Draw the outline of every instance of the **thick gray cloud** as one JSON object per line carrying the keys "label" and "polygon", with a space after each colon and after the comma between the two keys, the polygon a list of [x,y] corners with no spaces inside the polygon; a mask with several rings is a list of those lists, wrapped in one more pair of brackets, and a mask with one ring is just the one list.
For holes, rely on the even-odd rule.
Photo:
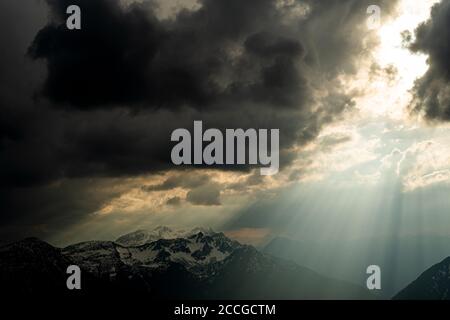
{"label": "thick gray cloud", "polygon": [[[184,172],[186,173],[171,176],[159,184],[152,185],[148,185],[141,187],[142,190],[147,192],[166,191],[176,188],[182,188],[187,190],[186,201],[195,205],[202,205],[211,206],[220,205],[220,194],[222,187],[220,184],[212,181],[210,176],[199,174],[196,172]],[[173,197],[167,201],[167,204],[172,205],[177,205],[181,204],[181,197]]]}
{"label": "thick gray cloud", "polygon": [[[353,107],[352,97],[347,96],[336,78],[338,74],[355,72],[355,60],[366,52],[371,35],[365,30],[366,9],[369,4],[380,4],[387,14],[396,1],[309,0],[286,2],[271,0],[201,0],[199,9],[194,11],[184,10],[171,19],[163,20],[157,16],[154,3],[150,1],[123,7],[118,0],[48,0],[44,2],[3,0],[0,11],[2,52],[0,62],[0,181],[2,222],[36,224],[50,221],[50,215],[62,215],[57,221],[71,221],[98,208],[107,195],[84,202],[87,206],[76,201],[78,191],[89,190],[79,182],[74,183],[70,192],[56,193],[50,186],[63,179],[67,183],[82,181],[88,185],[102,177],[125,177],[172,169],[170,158],[170,133],[177,128],[192,128],[193,120],[203,120],[206,127],[227,128],[280,128],[281,166],[293,160],[289,147],[306,143],[315,138],[323,126]],[[65,7],[77,3],[82,9],[82,31],[65,30]],[[305,15],[291,16],[298,4],[307,9]],[[205,202],[194,193],[189,197],[192,202]],[[212,203],[219,203],[217,192],[209,197]]]}
{"label": "thick gray cloud", "polygon": [[[268,0],[237,1],[203,0],[198,11],[182,11],[172,20],[159,20],[156,16],[153,2],[148,1],[123,8],[118,0],[74,1],[57,1],[47,0],[53,19],[39,31],[29,49],[30,56],[46,63],[47,75],[38,96],[50,99],[56,110],[63,110],[61,118],[46,121],[64,133],[56,132],[55,153],[49,161],[56,175],[70,177],[97,175],[126,175],[166,169],[170,166],[168,137],[175,128],[192,126],[193,119],[202,119],[208,127],[280,128],[282,149],[310,141],[319,133],[322,126],[353,107],[352,98],[344,94],[335,78],[338,73],[355,71],[354,59],[363,53],[370,36],[365,29],[366,9],[370,1],[294,1],[280,7],[280,1]],[[82,7],[83,27],[81,31],[70,31],[65,28],[65,8],[74,2]],[[290,15],[299,4],[307,8],[305,15],[293,19]],[[291,159],[286,151],[281,161],[282,165],[288,164]],[[379,1],[387,12],[394,2]],[[315,97],[315,91],[321,91],[323,98]]]}
{"label": "thick gray cloud", "polygon": [[[303,96],[307,84],[299,68],[299,64],[304,52],[299,40],[282,31],[283,15],[272,0],[227,1],[207,0],[202,1],[202,8],[194,12],[183,11],[175,20],[161,21],[156,18],[151,3],[133,4],[125,9],[120,4],[119,0],[74,1],[68,0],[47,0],[54,19],[38,33],[29,51],[32,58],[47,60],[48,74],[42,93],[55,103],[78,108],[89,108],[116,105],[139,106],[145,108],[179,108],[187,105],[194,108],[216,108],[224,104],[234,105],[251,102],[275,104],[279,107],[296,106],[304,102]],[[71,4],[77,4],[83,9],[83,29],[74,33],[65,27],[66,8]],[[233,49],[242,49],[238,56]]]}
{"label": "thick gray cloud", "polygon": [[177,187],[189,189],[196,188],[204,185],[210,182],[211,178],[206,175],[199,175],[196,173],[192,173],[194,174],[175,175],[168,178],[161,184],[144,186],[143,185],[142,190],[149,192],[156,191],[165,191],[173,189]]}
{"label": "thick gray cloud", "polygon": [[219,184],[211,183],[193,189],[188,192],[186,198],[187,201],[195,205],[199,205],[212,206],[221,204],[220,199],[220,192],[221,188]]}
{"label": "thick gray cloud", "polygon": [[173,197],[169,199],[166,202],[167,205],[174,206],[179,206],[181,203],[181,198],[179,197]]}
{"label": "thick gray cloud", "polygon": [[450,41],[450,1],[443,0],[433,7],[430,19],[419,26],[416,30],[416,39],[411,45],[411,51],[427,54],[428,58],[429,69],[423,77],[417,80],[414,88],[415,98],[412,105],[413,111],[423,113],[429,120],[450,121],[450,49],[449,45]]}

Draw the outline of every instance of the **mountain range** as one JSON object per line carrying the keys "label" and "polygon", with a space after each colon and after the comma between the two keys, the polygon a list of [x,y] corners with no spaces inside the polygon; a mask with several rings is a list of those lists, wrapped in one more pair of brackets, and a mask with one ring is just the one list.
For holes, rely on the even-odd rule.
{"label": "mountain range", "polygon": [[[272,242],[262,252],[251,246],[242,244],[210,229],[174,230],[167,227],[159,227],[152,230],[139,230],[120,237],[114,241],[87,241],[62,248],[58,248],[36,238],[29,238],[13,243],[0,246],[0,287],[11,294],[86,295],[98,294],[119,296],[137,294],[156,299],[376,299],[381,297],[355,283],[330,278],[301,265],[299,256],[286,256],[286,252],[294,250],[295,243],[280,239]],[[428,269],[414,281],[396,294],[393,299],[450,299],[450,257]],[[66,270],[69,265],[78,265],[82,271],[82,289],[71,291],[66,288]]]}
{"label": "mountain range", "polygon": [[72,294],[66,287],[66,267],[73,264],[78,265],[82,271],[82,289],[75,294],[143,294],[155,299],[374,299],[373,295],[366,289],[350,283],[329,278],[292,262],[265,254],[250,246],[244,245],[210,229],[196,229],[188,231],[174,231],[166,227],[161,227],[149,231],[141,230],[123,236],[114,241],[89,241],[76,244],[63,248],[57,248],[34,237],[0,247],[0,286],[9,292],[15,293]]}

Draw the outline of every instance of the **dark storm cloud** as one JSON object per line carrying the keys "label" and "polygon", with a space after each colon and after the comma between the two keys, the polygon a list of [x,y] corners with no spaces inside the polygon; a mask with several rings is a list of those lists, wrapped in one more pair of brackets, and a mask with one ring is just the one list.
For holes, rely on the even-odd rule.
{"label": "dark storm cloud", "polygon": [[[323,125],[332,121],[346,110],[354,108],[352,98],[344,94],[335,76],[340,72],[351,72],[354,59],[364,51],[363,41],[370,38],[365,29],[367,1],[298,1],[283,7],[275,0],[202,0],[200,10],[182,11],[172,20],[160,20],[155,15],[154,4],[149,1],[124,7],[118,0],[47,0],[51,15],[51,21],[38,31],[28,50],[30,56],[45,63],[46,69],[38,112],[30,110],[33,124],[25,129],[36,126],[36,131],[6,133],[24,136],[22,140],[9,143],[4,159],[8,167],[28,150],[38,159],[36,167],[50,168],[37,173],[29,161],[16,161],[17,169],[5,173],[10,181],[14,180],[14,172],[29,172],[20,181],[44,181],[68,177],[136,175],[171,168],[169,134],[176,128],[192,128],[192,120],[203,120],[206,127],[225,128],[280,128],[281,164],[287,166],[293,157],[286,149],[295,144],[302,144],[315,138]],[[77,3],[82,9],[82,30],[70,31],[65,28],[66,6]],[[310,6],[305,16],[289,18],[293,4]],[[380,2],[386,11],[392,6],[390,2]],[[46,104],[42,97],[50,99],[52,107]],[[321,91],[321,98],[314,96],[315,91]],[[46,135],[37,132],[40,126]]]}
{"label": "dark storm cloud", "polygon": [[[280,128],[281,165],[287,166],[295,155],[288,148],[306,143],[315,138],[323,126],[353,107],[352,97],[343,93],[344,89],[336,78],[338,74],[355,72],[355,58],[364,53],[371,38],[365,28],[367,5],[380,4],[387,15],[395,1],[344,0],[294,1],[279,7],[280,0],[202,0],[197,11],[181,11],[174,19],[162,20],[156,16],[153,3],[149,1],[124,7],[116,0],[49,0],[45,2],[2,0],[0,14],[2,51],[0,57],[0,186],[2,223],[25,222],[30,224],[53,221],[72,221],[97,209],[110,195],[98,197],[87,187],[103,177],[124,177],[173,169],[170,160],[170,133],[177,128],[192,128],[193,120],[203,120],[205,127],[224,128]],[[82,31],[65,30],[65,7],[77,3],[82,9]],[[192,186],[188,202],[219,204],[220,190],[204,196]],[[292,18],[293,7],[301,3],[308,5],[307,15]],[[49,188],[62,180],[74,186],[58,196],[57,188]],[[87,207],[77,201],[79,193],[91,199],[80,197]]]}
{"label": "dark storm cloud", "polygon": [[[177,108],[186,105],[196,108],[230,107],[252,102],[279,108],[286,106],[298,107],[311,102],[307,78],[311,76],[303,70],[301,62],[307,61],[332,73],[354,69],[351,57],[364,51],[361,28],[369,1],[297,1],[292,4],[307,4],[311,11],[306,19],[299,18],[287,24],[286,18],[291,6],[280,7],[278,1],[270,0],[203,0],[198,11],[183,11],[173,20],[160,21],[155,17],[153,5],[149,2],[134,4],[124,9],[119,0],[47,0],[54,19],[38,33],[29,51],[33,58],[47,60],[48,74],[42,93],[55,103],[65,104],[78,108],[87,108],[117,105],[135,105],[149,107],[170,107]],[[65,27],[66,9],[70,4],[78,4],[82,9],[82,31],[70,31]],[[386,11],[388,2],[380,1]]]}
{"label": "dark storm cloud", "polygon": [[422,113],[430,120],[450,121],[450,58],[450,1],[444,0],[432,7],[431,18],[416,29],[416,40],[412,43],[410,47],[412,51],[427,54],[428,58],[429,69],[423,77],[417,80],[414,89],[415,98],[412,105],[413,111]]}
{"label": "dark storm cloud", "polygon": [[[296,60],[302,57],[303,49],[299,41],[277,34],[282,19],[272,0],[229,1],[205,0],[201,9],[195,12],[183,12],[173,21],[160,21],[155,17],[153,7],[146,2],[142,4],[134,4],[124,10],[119,0],[57,0],[47,0],[53,16],[52,22],[39,32],[30,48],[30,55],[36,59],[45,59],[48,66],[48,76],[43,89],[43,94],[55,103],[66,104],[79,108],[86,108],[125,104],[149,107],[179,107],[187,105],[197,108],[210,107],[216,103],[232,103],[236,101],[273,102],[281,106],[297,104],[303,100],[302,95],[306,88],[306,84],[298,68]],[[82,31],[70,31],[65,27],[66,9],[71,4],[78,4],[82,9]],[[231,52],[232,46],[246,43],[243,54],[236,59]]]}
{"label": "dark storm cloud", "polygon": [[38,106],[34,106],[31,98],[35,85],[39,79],[39,74],[42,68],[25,57],[25,53],[37,30],[43,26],[45,22],[40,23],[45,17],[47,13],[45,7],[28,6],[19,4],[15,1],[5,0],[0,3],[0,40],[1,44],[0,59],[0,186],[13,184],[18,185],[39,183],[52,176],[57,178],[58,174],[53,174],[53,168],[48,167],[46,157],[53,153],[53,141],[52,137],[44,124],[47,117],[46,112]]}
{"label": "dark storm cloud", "polygon": [[0,239],[15,239],[32,236],[47,237],[56,234],[71,225],[75,224],[94,212],[101,209],[103,204],[121,194],[123,187],[114,188],[110,187],[118,184],[120,180],[108,179],[98,179],[94,180],[86,178],[66,180],[44,186],[5,188],[0,189],[1,218],[0,229]]}
{"label": "dark storm cloud", "polygon": [[[139,102],[146,93],[149,82],[149,65],[157,53],[163,33],[155,17],[151,15],[152,11],[134,7],[126,11],[122,10],[119,0],[74,1],[70,0],[47,0],[52,14],[52,22],[40,30],[29,50],[29,54],[34,58],[42,58],[47,60],[48,74],[43,90],[44,95],[56,103],[70,103],[80,107],[94,105],[130,103]],[[67,17],[66,8],[73,4],[79,5],[82,9],[82,31],[71,31],[67,29],[65,21]]]}

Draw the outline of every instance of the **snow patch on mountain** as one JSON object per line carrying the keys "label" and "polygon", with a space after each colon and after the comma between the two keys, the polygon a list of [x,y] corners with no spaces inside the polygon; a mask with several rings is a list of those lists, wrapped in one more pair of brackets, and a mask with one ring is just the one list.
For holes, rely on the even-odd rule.
{"label": "snow patch on mountain", "polygon": [[[223,233],[216,233],[210,229],[201,229],[197,228],[190,231],[175,231],[163,226],[143,235],[138,231],[119,238],[117,242],[103,241],[89,241],[70,246],[63,249],[63,253],[72,259],[87,270],[96,274],[114,273],[122,266],[154,268],[162,268],[173,263],[181,264],[188,270],[195,272],[205,266],[224,260],[238,248],[243,247],[239,243],[226,237]],[[156,235],[164,237],[154,241],[151,240]],[[128,244],[143,243],[139,245],[130,245]],[[181,233],[185,237],[178,237]]]}
{"label": "snow patch on mountain", "polygon": [[154,229],[150,230],[138,230],[134,232],[126,234],[118,238],[115,242],[121,245],[126,246],[139,246],[155,241],[162,239],[170,239],[185,238],[197,233],[201,232],[204,234],[214,234],[213,230],[209,228],[195,228],[191,230],[177,229],[173,229],[169,227],[165,226],[159,226]]}

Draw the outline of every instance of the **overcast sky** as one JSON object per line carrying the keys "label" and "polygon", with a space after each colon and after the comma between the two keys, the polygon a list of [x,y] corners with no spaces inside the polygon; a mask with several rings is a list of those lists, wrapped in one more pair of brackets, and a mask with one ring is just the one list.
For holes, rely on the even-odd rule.
{"label": "overcast sky", "polygon": [[[205,225],[225,232],[242,241],[258,245],[278,234],[304,239],[330,238],[337,239],[397,234],[449,236],[450,126],[450,51],[450,1],[376,0],[184,0],[158,1],[78,0],[0,1],[0,176],[0,238],[4,241],[35,235],[58,245],[89,239],[112,239],[126,232],[163,225],[187,228]],[[170,160],[170,134],[175,128],[192,128],[194,120],[201,120],[208,128],[280,128],[280,173],[269,177],[260,176],[258,168],[234,166],[230,168],[174,167]],[[66,7],[76,3],[82,8],[82,30],[70,31],[65,27]],[[381,26],[368,30],[366,7],[375,4],[381,8]]]}

